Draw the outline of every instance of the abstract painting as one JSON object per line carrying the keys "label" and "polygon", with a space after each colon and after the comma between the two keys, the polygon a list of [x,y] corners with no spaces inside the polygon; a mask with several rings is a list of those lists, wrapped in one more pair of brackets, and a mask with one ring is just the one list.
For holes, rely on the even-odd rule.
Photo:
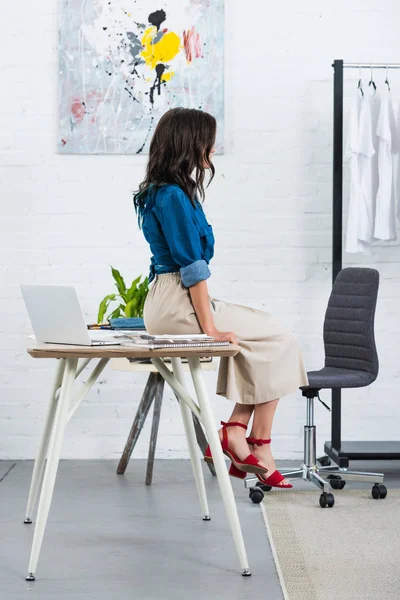
{"label": "abstract painting", "polygon": [[204,110],[215,116],[218,124],[216,151],[223,152],[224,98],[224,0],[61,0],[61,13],[59,59],[60,118],[58,148],[61,153],[96,154],[134,154],[147,153],[152,134],[160,118],[168,109],[179,106]]}

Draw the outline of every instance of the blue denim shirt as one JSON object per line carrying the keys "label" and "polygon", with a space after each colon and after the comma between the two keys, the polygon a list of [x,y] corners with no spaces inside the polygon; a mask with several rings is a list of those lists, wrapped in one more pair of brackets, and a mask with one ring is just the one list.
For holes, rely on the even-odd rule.
{"label": "blue denim shirt", "polygon": [[187,288],[210,277],[209,263],[214,254],[214,238],[212,228],[208,222],[200,202],[195,200],[196,208],[194,208],[190,200],[179,186],[171,184],[167,184],[157,188],[153,187],[149,189],[143,213],[142,230],[152,253],[149,277],[149,283],[153,280],[156,274],[175,272],[180,272],[183,285]]}

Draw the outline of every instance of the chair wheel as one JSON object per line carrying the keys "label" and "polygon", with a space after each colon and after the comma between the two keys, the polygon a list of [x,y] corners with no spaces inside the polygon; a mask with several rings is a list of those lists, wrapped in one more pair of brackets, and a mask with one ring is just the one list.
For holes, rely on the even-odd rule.
{"label": "chair wheel", "polygon": [[323,492],[320,497],[319,499],[319,503],[321,507],[321,508],[330,507],[328,508],[333,507],[335,502],[333,494],[325,492]]}
{"label": "chair wheel", "polygon": [[250,491],[249,496],[251,501],[256,504],[261,503],[264,497],[264,495],[263,491],[259,488],[251,488]]}
{"label": "chair wheel", "polygon": [[329,484],[331,485],[332,489],[338,490],[342,490],[345,486],[346,485],[346,481],[343,480],[338,477],[331,477],[333,478],[329,478]]}
{"label": "chair wheel", "polygon": [[375,484],[372,488],[371,493],[373,498],[376,499],[382,499],[386,498],[387,494],[387,489],[385,485],[381,484]]}
{"label": "chair wheel", "polygon": [[266,485],[268,484],[264,484],[261,482],[257,482],[256,487],[257,487],[261,488],[263,492],[268,492],[272,490],[272,486]]}
{"label": "chair wheel", "polygon": [[324,456],[322,457],[317,459],[320,465],[323,466],[331,466],[331,460],[328,456]]}

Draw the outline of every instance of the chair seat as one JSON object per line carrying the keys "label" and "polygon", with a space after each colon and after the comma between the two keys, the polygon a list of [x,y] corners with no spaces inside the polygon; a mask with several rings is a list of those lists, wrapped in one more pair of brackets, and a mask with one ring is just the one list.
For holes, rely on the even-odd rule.
{"label": "chair seat", "polygon": [[307,373],[309,381],[309,385],[300,387],[301,390],[314,389],[319,389],[348,388],[356,388],[368,386],[376,379],[376,374],[365,371],[338,368],[334,367],[325,367],[318,371],[312,371]]}

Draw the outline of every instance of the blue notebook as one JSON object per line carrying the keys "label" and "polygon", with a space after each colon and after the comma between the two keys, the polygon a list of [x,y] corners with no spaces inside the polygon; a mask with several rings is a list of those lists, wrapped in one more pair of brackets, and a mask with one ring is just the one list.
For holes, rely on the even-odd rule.
{"label": "blue notebook", "polygon": [[145,330],[144,319],[136,317],[134,318],[127,318],[121,317],[119,318],[113,318],[109,319],[110,324],[113,329],[132,329]]}

